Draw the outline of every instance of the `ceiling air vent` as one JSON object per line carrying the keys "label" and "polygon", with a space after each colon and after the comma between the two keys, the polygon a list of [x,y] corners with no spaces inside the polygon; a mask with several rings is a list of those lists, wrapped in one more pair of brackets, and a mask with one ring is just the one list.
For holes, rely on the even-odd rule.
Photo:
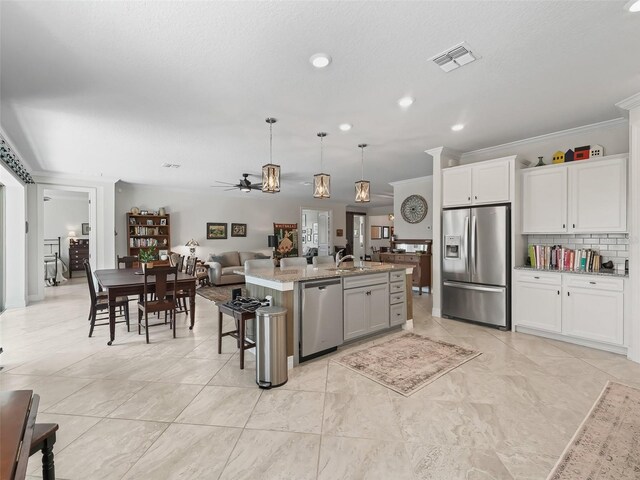
{"label": "ceiling air vent", "polygon": [[164,163],[160,165],[165,168],[180,168],[180,165],[178,164]]}
{"label": "ceiling air vent", "polygon": [[465,43],[461,43],[448,50],[433,57],[431,59],[436,65],[446,72],[449,72],[474,61],[480,57],[472,52],[469,46]]}

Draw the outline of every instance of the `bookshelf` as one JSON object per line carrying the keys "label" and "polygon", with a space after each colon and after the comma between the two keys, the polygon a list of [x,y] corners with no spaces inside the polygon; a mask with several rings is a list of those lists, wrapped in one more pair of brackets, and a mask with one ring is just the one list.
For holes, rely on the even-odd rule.
{"label": "bookshelf", "polygon": [[154,245],[158,250],[170,250],[171,243],[170,226],[170,214],[158,215],[148,214],[146,215],[127,213],[127,243],[129,256],[137,256],[140,250]]}

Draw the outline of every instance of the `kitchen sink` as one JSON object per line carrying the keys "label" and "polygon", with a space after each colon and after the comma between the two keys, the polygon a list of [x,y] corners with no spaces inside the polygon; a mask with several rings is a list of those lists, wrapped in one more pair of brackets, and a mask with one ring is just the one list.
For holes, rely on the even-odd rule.
{"label": "kitchen sink", "polygon": [[353,266],[351,267],[341,267],[337,268],[331,267],[333,268],[329,268],[326,270],[333,271],[339,273],[345,273],[357,271],[366,271],[371,269],[371,267],[363,266]]}

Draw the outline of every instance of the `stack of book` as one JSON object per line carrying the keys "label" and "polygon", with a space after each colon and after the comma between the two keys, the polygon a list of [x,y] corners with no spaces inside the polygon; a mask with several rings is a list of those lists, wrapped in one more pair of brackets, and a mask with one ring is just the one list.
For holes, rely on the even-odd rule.
{"label": "stack of book", "polygon": [[601,263],[601,257],[597,251],[590,249],[580,249],[576,250],[563,247],[559,245],[550,246],[546,245],[529,245],[529,250],[530,266],[535,268],[568,271],[577,271],[596,272],[600,271]]}

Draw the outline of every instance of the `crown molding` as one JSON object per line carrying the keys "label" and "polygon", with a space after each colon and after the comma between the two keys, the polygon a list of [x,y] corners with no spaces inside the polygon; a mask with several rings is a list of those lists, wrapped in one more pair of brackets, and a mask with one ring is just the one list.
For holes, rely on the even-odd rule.
{"label": "crown molding", "polygon": [[640,107],[640,92],[627,98],[615,104],[619,108],[625,111],[628,111]]}
{"label": "crown molding", "polygon": [[457,160],[460,160],[462,153],[458,151],[444,146],[434,148],[425,150],[424,152],[434,158],[437,156],[441,157],[443,156]]}
{"label": "crown molding", "polygon": [[[552,139],[569,135],[582,133],[607,128],[612,128],[624,125],[628,123],[627,118],[618,118],[592,124],[572,128],[550,133],[519,140],[481,149],[466,152],[461,155],[462,160],[467,157],[499,151],[505,149],[529,144]],[[640,95],[637,100],[640,101]]]}
{"label": "crown molding", "polygon": [[74,174],[46,171],[32,171],[32,176],[37,183],[44,183],[42,184],[52,183],[60,180],[77,181],[113,185],[121,179],[114,177],[109,177],[98,175]]}

